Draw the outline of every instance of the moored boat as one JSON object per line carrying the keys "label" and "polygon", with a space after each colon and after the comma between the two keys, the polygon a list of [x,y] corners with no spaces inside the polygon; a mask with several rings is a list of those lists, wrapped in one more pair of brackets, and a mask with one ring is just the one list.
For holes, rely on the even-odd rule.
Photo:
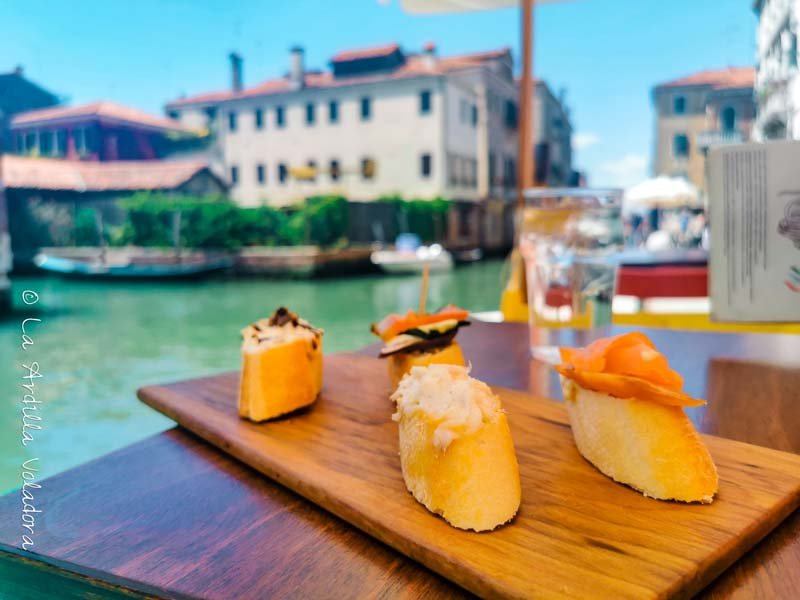
{"label": "moored boat", "polygon": [[62,256],[41,252],[34,257],[34,262],[40,269],[68,277],[123,279],[169,279],[198,278],[232,267],[233,261],[228,256],[222,256],[188,255],[189,256],[119,255],[104,260],[102,256],[86,256],[78,257]]}
{"label": "moored boat", "polygon": [[439,244],[432,244],[428,246],[422,245],[420,238],[415,234],[405,233],[397,236],[394,249],[380,249],[373,251],[370,257],[372,263],[388,273],[397,274],[408,274],[421,273],[427,264],[431,272],[439,272],[452,270],[454,262],[452,255]]}
{"label": "moored boat", "polygon": [[454,262],[451,254],[439,244],[434,244],[430,246],[421,246],[414,250],[397,249],[393,250],[379,250],[372,252],[371,261],[385,272],[393,274],[404,274],[421,273],[427,264],[432,272],[442,272],[452,270]]}

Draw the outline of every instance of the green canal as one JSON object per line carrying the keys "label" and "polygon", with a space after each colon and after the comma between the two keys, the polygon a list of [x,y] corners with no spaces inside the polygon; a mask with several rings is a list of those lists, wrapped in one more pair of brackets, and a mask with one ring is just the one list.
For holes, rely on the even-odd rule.
{"label": "green canal", "polygon": [[[18,277],[13,282],[15,312],[0,320],[0,381],[5,392],[0,413],[0,492],[20,486],[22,462],[38,457],[39,477],[49,476],[171,427],[173,423],[137,401],[134,390],[144,385],[238,369],[239,330],[249,322],[266,315],[283,303],[325,330],[325,352],[350,351],[373,341],[368,325],[388,313],[417,305],[420,281],[414,276],[368,276],[319,280],[220,279],[180,283],[131,283],[79,281],[45,277]],[[503,261],[486,261],[431,276],[428,307],[454,302],[473,311],[497,310],[503,282]],[[40,430],[28,430],[33,439],[22,445],[22,409],[26,395],[37,402]],[[24,291],[36,292],[39,300],[27,307],[21,299]],[[24,379],[35,361],[41,377]],[[29,342],[23,351],[22,323],[27,318],[26,328]],[[33,382],[32,390],[22,387]]]}

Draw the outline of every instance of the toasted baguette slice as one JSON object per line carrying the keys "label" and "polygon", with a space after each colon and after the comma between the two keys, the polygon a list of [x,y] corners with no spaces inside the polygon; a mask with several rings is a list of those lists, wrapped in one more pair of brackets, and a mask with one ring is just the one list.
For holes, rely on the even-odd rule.
{"label": "toasted baguette slice", "polygon": [[244,341],[242,345],[242,368],[238,408],[240,416],[258,422],[279,416],[313,403],[322,388],[322,332],[312,327],[292,314],[294,318],[283,322],[275,320],[275,316],[269,320],[263,320],[243,330]]}
{"label": "toasted baguette slice", "polygon": [[705,446],[681,407],[670,406],[647,400],[623,399],[583,388],[570,379],[562,377],[561,384],[575,442],[580,453],[600,471],[617,482],[624,483],[650,497],[665,500],[711,503],[718,487],[718,475],[714,464]]}
{"label": "toasted baguette slice", "polygon": [[397,411],[393,417],[399,424],[399,441],[402,473],[406,486],[418,501],[432,512],[439,514],[455,528],[479,531],[489,531],[511,520],[518,511],[521,495],[519,471],[508,423],[498,398],[486,384],[469,377],[465,367],[435,364],[427,367],[413,367],[391,397],[397,404]]}
{"label": "toasted baguette slice", "polygon": [[433,364],[447,364],[461,366],[465,365],[464,357],[461,348],[454,340],[447,346],[419,352],[400,352],[387,357],[389,375],[391,382],[392,388],[396,388],[401,379],[415,366],[427,366]]}

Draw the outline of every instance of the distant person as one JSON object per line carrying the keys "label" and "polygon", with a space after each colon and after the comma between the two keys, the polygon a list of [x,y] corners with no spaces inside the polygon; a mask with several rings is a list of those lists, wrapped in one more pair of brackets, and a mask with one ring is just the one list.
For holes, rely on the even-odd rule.
{"label": "distant person", "polygon": [[642,216],[638,214],[634,214],[631,218],[631,242],[634,247],[639,247],[644,244],[646,237],[644,225],[644,220]]}
{"label": "distant person", "polygon": [[691,217],[691,212],[687,207],[683,207],[680,212],[678,217],[680,230],[682,235],[686,237],[688,230]]}
{"label": "distant person", "polygon": [[688,230],[687,235],[692,246],[696,246],[701,245],[703,235],[706,229],[707,224],[705,215],[701,210],[692,218],[688,225]]}

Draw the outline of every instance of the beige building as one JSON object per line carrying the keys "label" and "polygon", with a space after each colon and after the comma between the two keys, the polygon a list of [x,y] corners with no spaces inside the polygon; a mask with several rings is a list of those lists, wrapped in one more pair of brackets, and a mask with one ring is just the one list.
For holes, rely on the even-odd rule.
{"label": "beige building", "polygon": [[705,190],[705,158],[709,149],[714,146],[741,142],[750,139],[752,124],[755,117],[755,104],[753,92],[754,69],[749,67],[702,71],[679,79],[660,84],[653,89],[653,98],[656,115],[654,160],[653,169],[655,175],[682,176],[690,180],[701,192]]}
{"label": "beige building", "polygon": [[[251,205],[266,201],[282,206],[312,195],[334,193],[356,200],[372,200],[382,195],[399,194],[407,198],[443,197],[456,200],[512,199],[516,180],[518,90],[509,48],[475,54],[441,57],[431,43],[418,53],[406,53],[397,43],[380,47],[340,52],[331,59],[329,71],[306,69],[303,48],[292,48],[287,74],[247,88],[242,83],[242,58],[231,54],[231,89],[177,99],[166,105],[167,114],[187,127],[210,129],[215,137],[211,158],[213,167],[230,183],[232,196],[242,204]],[[569,114],[542,81],[537,86],[537,154],[541,156],[540,180],[551,185],[566,185],[572,176]]]}
{"label": "beige building", "polygon": [[800,25],[800,3],[796,0],[755,0],[752,6],[758,17],[756,38],[758,65],[755,86],[758,103],[758,117],[754,126],[754,138],[758,140],[783,139],[800,139],[800,71],[798,67],[798,29]]}

